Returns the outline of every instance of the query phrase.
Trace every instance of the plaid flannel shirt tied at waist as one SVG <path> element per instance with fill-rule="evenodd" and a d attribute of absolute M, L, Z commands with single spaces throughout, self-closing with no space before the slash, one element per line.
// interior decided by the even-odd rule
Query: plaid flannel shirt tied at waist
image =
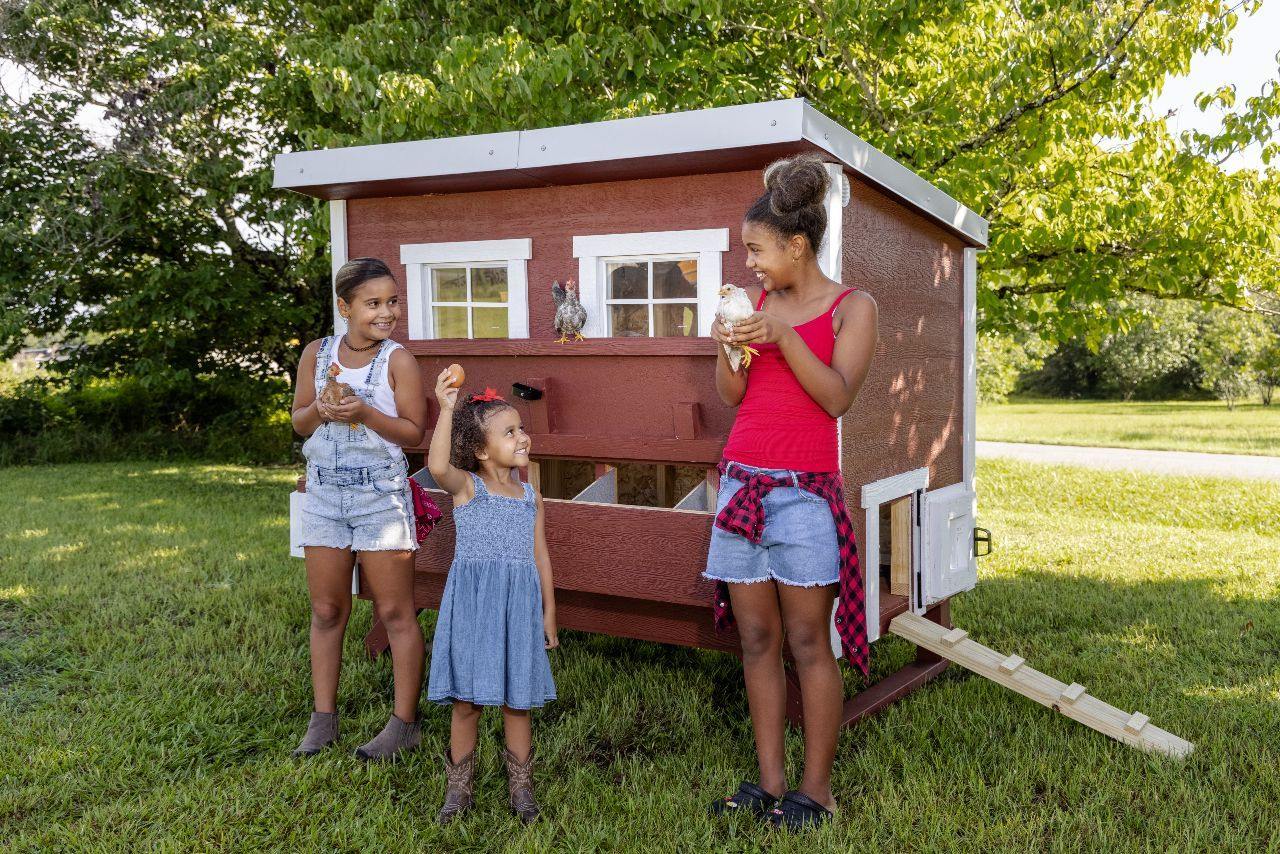
<path fill-rule="evenodd" d="M 827 503 L 835 523 L 839 553 L 839 590 L 835 612 L 835 625 L 846 657 L 866 676 L 869 672 L 869 646 L 867 635 L 865 591 L 853 526 L 845 503 L 840 472 L 798 472 L 795 477 L 788 476 L 776 477 L 751 471 L 727 460 L 722 460 L 717 467 L 720 473 L 740 481 L 744 484 L 716 517 L 714 524 L 725 532 L 741 535 L 753 543 L 760 543 L 766 521 L 762 499 L 772 488 L 794 486 L 823 498 Z M 716 585 L 713 607 L 716 629 L 723 631 L 735 625 L 730 603 L 728 585 L 721 580 Z"/>

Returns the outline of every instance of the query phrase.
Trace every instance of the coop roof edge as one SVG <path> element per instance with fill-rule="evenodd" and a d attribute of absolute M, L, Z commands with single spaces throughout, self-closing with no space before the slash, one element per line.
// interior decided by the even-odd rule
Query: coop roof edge
<path fill-rule="evenodd" d="M 759 148 L 784 150 L 789 146 L 813 146 L 835 157 L 858 176 L 980 247 L 987 246 L 988 224 L 981 216 L 801 99 L 791 99 L 539 129 L 279 154 L 275 159 L 274 186 L 329 200 L 380 195 L 379 187 L 388 195 L 537 187 L 558 184 L 568 169 L 589 167 L 600 174 L 599 180 L 623 180 L 632 176 L 621 165 L 672 160 L 710 154 Z"/>

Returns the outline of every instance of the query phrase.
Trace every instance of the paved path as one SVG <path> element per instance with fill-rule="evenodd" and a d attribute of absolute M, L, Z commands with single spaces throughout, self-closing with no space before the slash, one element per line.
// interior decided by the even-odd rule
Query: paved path
<path fill-rule="evenodd" d="M 1148 471 L 1161 473 L 1280 480 L 1280 457 L 1076 446 L 976 441 L 977 457 L 1003 457 L 1043 463 L 1073 464 L 1097 468 Z"/>

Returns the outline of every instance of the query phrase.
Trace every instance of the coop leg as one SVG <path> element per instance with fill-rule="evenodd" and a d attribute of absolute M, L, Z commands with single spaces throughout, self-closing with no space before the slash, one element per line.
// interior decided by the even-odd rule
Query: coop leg
<path fill-rule="evenodd" d="M 845 701 L 842 722 L 842 726 L 850 726 L 880 711 L 937 676 L 948 666 L 948 660 L 918 645 L 915 658 L 913 662 L 883 678 Z M 925 618 L 942 626 L 950 627 L 949 603 L 945 601 L 926 611 Z"/>

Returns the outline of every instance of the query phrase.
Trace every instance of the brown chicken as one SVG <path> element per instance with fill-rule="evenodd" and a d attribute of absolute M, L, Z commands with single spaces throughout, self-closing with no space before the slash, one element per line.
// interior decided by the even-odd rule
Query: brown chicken
<path fill-rule="evenodd" d="M 328 379 L 320 393 L 319 399 L 327 405 L 334 406 L 339 405 L 344 397 L 356 396 L 353 390 L 348 384 L 338 382 L 336 378 L 341 372 L 341 367 L 336 363 L 332 363 L 327 370 Z M 349 428 L 354 429 L 359 425 L 351 423 Z"/>

